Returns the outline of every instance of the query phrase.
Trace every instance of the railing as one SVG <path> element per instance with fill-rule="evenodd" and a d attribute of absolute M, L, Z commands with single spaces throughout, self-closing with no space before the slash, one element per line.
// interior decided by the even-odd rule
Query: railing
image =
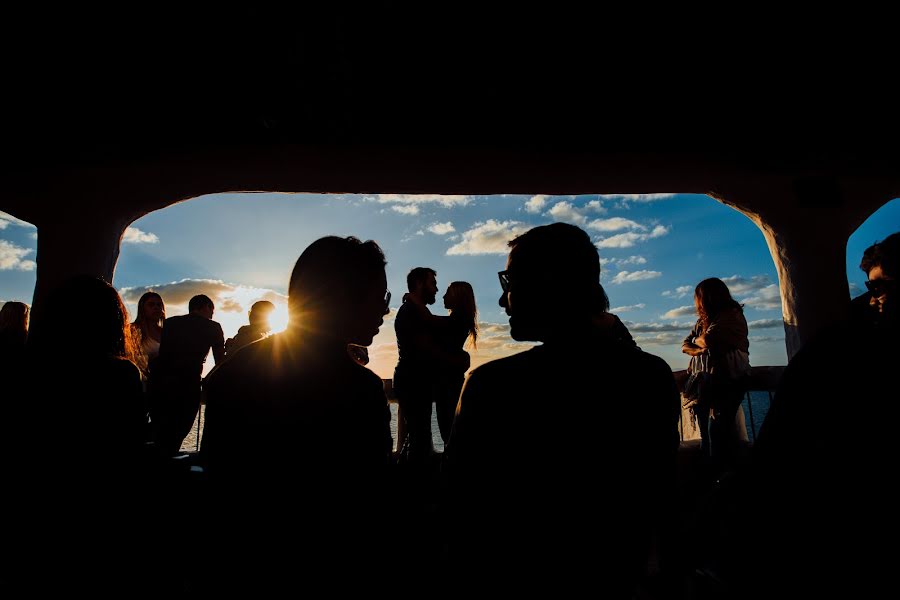
<path fill-rule="evenodd" d="M 760 367 L 752 367 L 751 374 L 746 381 L 746 389 L 743 401 L 741 405 L 749 419 L 750 425 L 748 433 L 748 442 L 754 443 L 758 432 L 757 423 L 761 426 L 773 398 L 773 395 L 785 367 L 781 366 L 762 366 Z M 763 410 L 754 410 L 754 393 L 766 393 L 768 400 Z M 673 372 L 679 391 L 682 391 L 688 376 L 686 369 Z M 682 440 L 685 441 L 684 429 L 685 415 L 686 411 L 682 410 L 679 426 L 679 432 Z"/>
<path fill-rule="evenodd" d="M 770 404 L 779 380 L 784 370 L 783 366 L 763 366 L 752 368 L 751 374 L 747 380 L 747 388 L 742 405 L 745 413 L 749 418 L 750 425 L 748 435 L 749 442 L 754 443 L 758 431 L 757 422 L 761 425 Z M 767 393 L 768 401 L 764 411 L 754 410 L 754 400 L 752 393 Z M 199 451 L 202 429 L 203 413 L 202 405 L 195 422 L 196 428 L 195 440 L 193 444 Z M 396 403 L 396 396 L 393 389 L 392 379 L 383 379 L 384 390 L 389 402 Z M 673 372 L 679 391 L 681 391 L 688 377 L 687 371 L 681 370 Z M 682 412 L 679 422 L 679 432 L 682 440 L 686 439 L 684 433 L 685 411 Z"/>

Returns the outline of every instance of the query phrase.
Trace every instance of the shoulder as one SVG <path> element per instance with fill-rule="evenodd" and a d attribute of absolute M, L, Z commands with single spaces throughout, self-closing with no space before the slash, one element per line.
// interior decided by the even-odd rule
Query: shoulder
<path fill-rule="evenodd" d="M 537 347 L 513 355 L 488 362 L 472 370 L 467 378 L 473 384 L 481 384 L 488 385 L 496 381 L 506 381 L 511 375 L 530 372 L 543 362 L 541 347 Z"/>

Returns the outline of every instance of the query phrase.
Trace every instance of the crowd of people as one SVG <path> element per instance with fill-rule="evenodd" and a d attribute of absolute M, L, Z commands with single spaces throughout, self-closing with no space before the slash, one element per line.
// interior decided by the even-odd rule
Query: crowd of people
<path fill-rule="evenodd" d="M 583 229 L 559 223 L 533 228 L 511 241 L 506 268 L 499 273 L 500 304 L 509 316 L 511 338 L 541 345 L 469 370 L 479 331 L 474 289 L 465 281 L 452 282 L 443 296 L 446 317 L 430 313 L 440 288 L 433 268 L 413 268 L 394 323 L 399 354 L 393 382 L 400 409 L 397 441 L 391 435 L 383 381 L 365 366 L 369 346 L 390 310 L 385 257 L 377 242 L 327 236 L 312 243 L 298 258 L 288 286 L 289 325 L 283 333 L 270 335 L 272 303 L 260 300 L 249 311 L 249 323 L 227 342 L 208 296 L 192 297 L 187 315 L 167 317 L 163 298 L 152 290 L 142 296 L 131 324 L 121 298 L 108 282 L 81 275 L 62 285 L 47 299 L 40 346 L 27 347 L 29 307 L 9 301 L 0 309 L 0 364 L 6 389 L 26 372 L 50 441 L 37 452 L 44 494 L 84 496 L 70 509 L 56 509 L 44 536 L 68 535 L 59 552 L 77 552 L 74 540 L 97 533 L 84 520 L 106 532 L 108 544 L 136 532 L 120 527 L 136 506 L 168 516 L 192 503 L 166 484 L 150 492 L 163 476 L 157 466 L 177 456 L 206 392 L 206 422 L 198 462 L 206 481 L 199 527 L 203 551 L 188 584 L 163 575 L 155 581 L 220 590 L 275 590 L 340 576 L 331 585 L 391 589 L 378 575 L 399 560 L 390 540 L 401 539 L 400 568 L 408 584 L 429 581 L 443 589 L 581 593 L 588 588 L 624 598 L 633 597 L 655 547 L 660 569 L 684 568 L 665 541 L 678 517 L 676 480 L 681 400 L 671 369 L 661 359 L 641 350 L 617 316 L 610 314 L 597 249 Z M 724 527 L 713 537 L 701 570 L 734 594 L 786 579 L 793 584 L 846 580 L 828 572 L 851 554 L 835 540 L 865 544 L 852 522 L 875 528 L 892 514 L 890 472 L 896 416 L 897 288 L 899 232 L 868 248 L 861 263 L 869 290 L 850 304 L 849 317 L 807 344 L 787 367 L 746 469 L 736 469 L 735 419 L 750 375 L 748 328 L 743 309 L 720 278 L 703 279 L 695 288 L 696 324 L 681 345 L 694 371 L 706 374 L 692 410 L 714 479 L 753 487 L 738 502 L 753 498 L 767 515 L 753 544 L 743 545 Z M 823 436 L 823 398 L 846 404 L 858 424 L 840 451 Z M 187 518 L 167 518 L 142 524 L 142 539 L 172 544 Z M 158 556 L 119 569 L 130 591 L 167 565 Z M 855 521 L 835 515 L 826 536 L 809 506 L 833 507 L 839 499 L 859 510 Z M 80 560 L 73 576 L 88 583 L 109 566 Z M 627 417 L 627 425 L 594 432 L 612 409 Z M 434 409 L 446 451 L 435 454 L 430 427 Z M 210 351 L 217 366 L 204 381 L 200 376 Z M 747 571 L 761 566 L 762 556 L 771 563 L 763 575 Z M 865 398 L 867 411 L 848 404 Z"/>

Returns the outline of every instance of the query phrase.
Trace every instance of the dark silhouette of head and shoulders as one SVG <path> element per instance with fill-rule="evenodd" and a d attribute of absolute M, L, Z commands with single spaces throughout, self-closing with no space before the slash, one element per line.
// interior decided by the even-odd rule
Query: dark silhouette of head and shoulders
<path fill-rule="evenodd" d="M 226 339 L 225 346 L 226 354 L 230 356 L 239 349 L 249 344 L 266 337 L 270 332 L 272 328 L 269 320 L 272 313 L 275 309 L 275 305 L 271 302 L 266 300 L 260 300 L 253 304 L 248 314 L 249 324 L 240 327 L 236 335 L 232 338 Z"/>
<path fill-rule="evenodd" d="M 347 351 L 348 344 L 368 346 L 382 324 L 386 309 L 385 259 L 377 243 L 350 238 L 326 237 L 311 244 L 301 255 L 294 268 L 289 285 L 289 324 L 287 330 L 245 347 L 207 379 L 208 411 L 203 446 L 211 476 L 260 479 L 268 486 L 291 485 L 298 474 L 326 478 L 354 471 L 376 471 L 386 464 L 390 448 L 389 417 L 381 379 L 351 358 Z"/>
<path fill-rule="evenodd" d="M 730 544 L 735 558 L 725 565 L 723 573 L 734 585 L 756 592 L 764 592 L 777 582 L 788 593 L 801 590 L 806 594 L 871 595 L 892 584 L 893 558 L 873 536 L 890 539 L 898 533 L 894 487 L 890 474 L 898 461 L 896 430 L 900 412 L 896 399 L 900 394 L 897 366 L 900 362 L 900 336 L 898 330 L 898 280 L 900 276 L 900 233 L 895 233 L 865 250 L 859 267 L 867 276 L 867 292 L 852 301 L 848 317 L 817 334 L 793 357 L 784 372 L 752 452 L 751 469 L 745 478 L 746 500 L 756 512 L 761 526 L 750 540 L 736 534 Z"/>
<path fill-rule="evenodd" d="M 390 416 L 381 379 L 349 356 L 348 344 L 369 346 L 388 312 L 384 254 L 375 242 L 331 236 L 314 241 L 298 258 L 289 282 L 289 328 L 244 347 L 207 378 L 207 419 L 201 448 L 217 505 L 210 513 L 212 555 L 210 582 L 227 587 L 248 585 L 253 591 L 311 584 L 337 576 L 357 578 L 356 584 L 373 581 L 360 573 L 384 563 L 387 532 L 379 529 L 386 520 L 387 491 L 385 485 L 391 449 Z"/>
<path fill-rule="evenodd" d="M 668 480 L 678 442 L 677 425 L 679 398 L 670 368 L 659 358 L 642 352 L 616 328 L 596 319 L 598 307 L 606 306 L 597 251 L 586 232 L 566 223 L 534 228 L 512 241 L 506 269 L 499 274 L 503 293 L 499 302 L 509 315 L 511 336 L 518 341 L 542 342 L 539 347 L 474 368 L 465 383 L 445 457 L 454 511 L 459 518 L 451 537 L 451 558 L 464 574 L 527 585 L 526 573 L 535 573 L 543 584 L 557 583 L 575 589 L 587 580 L 598 581 L 608 592 L 627 593 L 642 567 L 652 515 L 663 498 L 659 488 Z M 625 414 L 627 421 L 612 417 Z"/>

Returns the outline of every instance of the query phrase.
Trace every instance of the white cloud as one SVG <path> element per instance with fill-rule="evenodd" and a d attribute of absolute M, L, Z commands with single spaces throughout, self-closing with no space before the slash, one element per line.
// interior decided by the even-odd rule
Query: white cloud
<path fill-rule="evenodd" d="M 855 297 L 863 293 L 863 290 L 855 283 L 850 283 L 849 288 L 850 296 Z"/>
<path fill-rule="evenodd" d="M 639 303 L 639 304 L 623 306 L 615 307 L 609 309 L 609 312 L 616 314 L 620 313 L 629 312 L 636 310 L 644 309 L 647 305 L 643 303 Z"/>
<path fill-rule="evenodd" d="M 779 327 L 783 327 L 784 323 L 782 319 L 762 319 L 749 322 L 747 327 L 750 329 L 765 329 Z"/>
<path fill-rule="evenodd" d="M 772 284 L 758 290 L 757 294 L 744 298 L 740 302 L 750 307 L 760 310 L 775 310 L 781 308 L 781 300 L 778 285 Z"/>
<path fill-rule="evenodd" d="M 370 199 L 382 204 L 394 204 L 408 206 L 416 206 L 424 204 L 436 204 L 444 208 L 450 208 L 458 206 L 467 206 L 471 201 L 471 197 L 466 195 L 434 195 L 384 194 L 378 194 L 380 195 L 366 196 L 366 199 Z M 404 212 L 404 214 L 417 214 L 417 212 Z"/>
<path fill-rule="evenodd" d="M 627 229 L 643 231 L 647 228 L 632 220 L 619 217 L 613 217 L 605 219 L 595 219 L 586 225 L 590 229 L 605 232 L 619 231 L 620 230 Z"/>
<path fill-rule="evenodd" d="M 682 337 L 685 337 L 692 329 L 695 323 L 694 322 L 686 323 L 680 323 L 676 322 L 670 323 L 637 323 L 629 321 L 622 321 L 631 333 L 650 333 L 673 332 L 683 332 Z"/>
<path fill-rule="evenodd" d="M 585 224 L 586 218 L 571 202 L 563 201 L 555 204 L 545 215 L 550 217 L 557 221 L 573 223 L 580 225 Z"/>
<path fill-rule="evenodd" d="M 585 209 L 590 212 L 593 212 L 599 214 L 604 214 L 608 211 L 602 204 L 599 200 L 592 200 L 585 205 Z"/>
<path fill-rule="evenodd" d="M 623 194 L 601 195 L 600 198 L 604 199 L 625 201 L 626 202 L 637 202 L 644 203 L 667 199 L 675 196 L 677 194 L 671 193 L 655 193 L 653 194 Z"/>
<path fill-rule="evenodd" d="M 601 258 L 600 261 L 601 265 L 605 266 L 611 264 L 620 268 L 627 265 L 642 265 L 647 263 L 647 261 L 643 256 L 633 255 L 626 258 L 612 258 L 614 259 Z"/>
<path fill-rule="evenodd" d="M 771 279 L 765 275 L 759 275 L 748 278 L 737 275 L 722 278 L 722 280 L 728 287 L 732 295 L 741 295 L 750 293 L 764 288 L 768 286 L 772 283 Z"/>
<path fill-rule="evenodd" d="M 8 270 L 33 271 L 36 267 L 35 261 L 31 260 L 25 260 L 24 257 L 33 252 L 33 249 L 23 248 L 5 240 L 0 240 L 0 270 Z"/>
<path fill-rule="evenodd" d="M 226 283 L 220 280 L 202 279 L 184 279 L 179 281 L 156 285 L 123 288 L 120 292 L 124 302 L 137 302 L 144 292 L 153 291 L 161 295 L 166 306 L 173 305 L 182 305 L 186 307 L 189 301 L 193 296 L 201 294 L 209 296 L 218 309 L 219 299 L 235 292 L 240 286 Z"/>
<path fill-rule="evenodd" d="M 650 233 L 642 233 L 628 232 L 614 235 L 607 238 L 603 238 L 595 244 L 598 248 L 627 248 L 632 247 L 638 243 L 644 242 L 650 239 L 661 237 L 669 233 L 671 229 L 661 225 L 657 225 Z"/>
<path fill-rule="evenodd" d="M 660 295 L 667 297 L 673 297 L 679 299 L 684 297 L 689 294 L 693 294 L 695 287 L 688 285 L 678 287 L 673 291 L 669 290 L 664 292 Z"/>
<path fill-rule="evenodd" d="M 159 242 L 159 237 L 152 233 L 145 232 L 135 227 L 127 227 L 124 233 L 122 240 L 123 243 L 131 243 L 135 244 L 142 243 L 146 243 L 155 244 Z"/>
<path fill-rule="evenodd" d="M 621 284 L 627 282 L 639 281 L 652 279 L 660 277 L 662 273 L 657 271 L 643 270 L 631 272 L 627 271 L 620 271 L 612 280 L 612 284 Z"/>
<path fill-rule="evenodd" d="M 7 213 L 0 211 L 0 230 L 6 229 L 8 225 L 12 224 L 17 226 L 29 228 L 36 228 L 32 224 L 17 218 Z"/>
<path fill-rule="evenodd" d="M 684 330 L 684 333 L 680 332 L 664 332 L 653 334 L 635 335 L 633 340 L 640 346 L 680 346 L 692 326 Z"/>
<path fill-rule="evenodd" d="M 437 235 L 445 235 L 454 232 L 455 228 L 452 223 L 448 221 L 444 223 L 434 223 L 428 226 L 427 230 Z"/>
<path fill-rule="evenodd" d="M 528 200 L 525 204 L 525 210 L 529 213 L 538 213 L 543 209 L 546 204 L 547 200 L 547 195 L 535 195 Z"/>
<path fill-rule="evenodd" d="M 682 306 L 668 311 L 661 316 L 661 318 L 666 319 L 676 319 L 678 318 L 692 316 L 696 314 L 696 310 L 694 306 Z"/>
<path fill-rule="evenodd" d="M 419 208 L 417 205 L 413 205 L 396 205 L 389 207 L 394 211 L 401 214 L 411 215 L 415 215 L 419 214 Z"/>
<path fill-rule="evenodd" d="M 472 228 L 462 234 L 462 240 L 448 249 L 446 255 L 508 254 L 508 242 L 514 238 L 526 232 L 530 227 L 516 221 L 507 221 L 499 222 L 491 219 L 487 221 L 475 223 Z"/>

